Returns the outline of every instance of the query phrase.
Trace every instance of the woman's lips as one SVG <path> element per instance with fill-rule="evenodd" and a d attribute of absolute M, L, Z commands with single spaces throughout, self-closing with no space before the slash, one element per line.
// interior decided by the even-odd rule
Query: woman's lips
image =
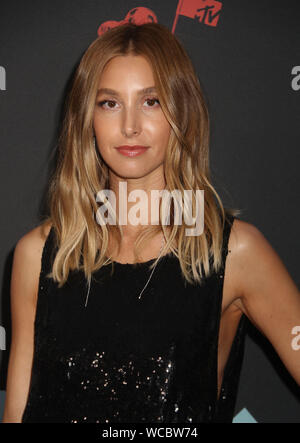
<path fill-rule="evenodd" d="M 143 153 L 149 148 L 145 146 L 122 146 L 116 148 L 120 154 L 131 157 L 134 157 Z"/>

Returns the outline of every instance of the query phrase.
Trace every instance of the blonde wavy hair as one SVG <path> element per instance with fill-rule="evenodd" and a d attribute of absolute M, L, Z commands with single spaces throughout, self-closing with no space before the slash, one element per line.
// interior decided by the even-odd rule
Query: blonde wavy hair
<path fill-rule="evenodd" d="M 58 159 L 56 169 L 51 179 L 47 195 L 48 215 L 43 224 L 51 223 L 55 233 L 57 251 L 50 276 L 62 287 L 67 280 L 70 270 L 83 270 L 89 286 L 93 272 L 110 263 L 114 263 L 107 254 L 110 235 L 117 240 L 119 248 L 123 233 L 121 225 L 99 224 L 95 218 L 97 210 L 96 195 L 100 190 L 109 189 L 109 170 L 93 142 L 93 120 L 98 84 L 102 72 L 107 63 L 116 56 L 137 55 L 145 57 L 152 67 L 159 101 L 166 118 L 171 126 L 171 133 L 167 148 L 164 166 L 166 189 L 183 191 L 192 189 L 194 197 L 197 189 L 204 190 L 204 233 L 198 236 L 185 236 L 185 229 L 190 226 L 174 224 L 174 205 L 171 205 L 170 229 L 161 223 L 161 203 L 160 205 L 160 225 L 146 227 L 140 232 L 134 245 L 134 252 L 136 258 L 147 240 L 162 230 L 166 241 L 161 256 L 170 251 L 179 259 L 183 275 L 189 283 L 202 283 L 204 276 L 208 277 L 213 270 L 218 271 L 222 263 L 222 250 L 223 232 L 226 214 L 238 215 L 240 211 L 235 209 L 225 209 L 218 194 L 211 183 L 209 164 L 209 114 L 202 90 L 191 61 L 179 40 L 163 25 L 156 23 L 148 23 L 141 25 L 127 23 L 109 30 L 92 42 L 84 54 L 76 70 L 66 102 L 58 144 Z M 159 256 L 150 267 L 151 270 L 158 260 Z M 193 199 L 193 210 L 195 215 L 195 199 Z"/>

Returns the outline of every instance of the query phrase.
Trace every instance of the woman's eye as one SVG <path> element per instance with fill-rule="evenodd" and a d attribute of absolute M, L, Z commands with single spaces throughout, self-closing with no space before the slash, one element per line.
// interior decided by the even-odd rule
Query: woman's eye
<path fill-rule="evenodd" d="M 100 101 L 98 104 L 98 106 L 102 108 L 106 103 L 113 104 L 116 102 L 112 100 L 102 100 L 104 101 Z M 113 109 L 115 108 L 111 106 L 107 106 L 111 109 Z"/>
<path fill-rule="evenodd" d="M 99 102 L 98 101 L 98 106 L 105 109 L 115 109 L 115 106 L 114 106 L 116 102 L 113 100 L 104 100 Z M 148 102 L 148 106 L 145 107 L 155 107 L 155 103 L 156 101 L 159 105 L 159 100 L 156 98 L 152 98 L 152 97 L 144 100 L 144 102 Z M 103 106 L 107 104 L 107 106 Z"/>
<path fill-rule="evenodd" d="M 159 100 L 156 98 L 148 98 L 144 101 L 151 102 L 157 102 L 159 105 Z M 154 107 L 154 105 L 150 105 L 149 107 Z"/>

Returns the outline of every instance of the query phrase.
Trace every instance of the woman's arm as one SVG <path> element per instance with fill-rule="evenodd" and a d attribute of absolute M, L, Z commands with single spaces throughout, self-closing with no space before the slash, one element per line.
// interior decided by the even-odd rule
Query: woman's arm
<path fill-rule="evenodd" d="M 40 225 L 29 232 L 20 239 L 15 247 L 11 279 L 11 307 L 12 329 L 12 337 L 9 360 L 4 413 L 2 423 L 20 423 L 22 418 L 27 399 L 29 389 L 33 356 L 34 334 L 34 323 L 38 290 L 39 278 L 41 267 L 41 259 L 43 247 L 50 227 L 42 229 Z"/>
<path fill-rule="evenodd" d="M 233 227 L 237 236 L 237 244 L 234 261 L 236 268 L 238 291 L 240 295 L 238 305 L 251 322 L 264 334 L 273 346 L 284 364 L 296 382 L 300 385 L 300 350 L 292 343 L 296 336 L 291 332 L 296 326 L 300 327 L 300 292 L 277 253 L 259 230 L 249 223 L 235 219 Z"/>

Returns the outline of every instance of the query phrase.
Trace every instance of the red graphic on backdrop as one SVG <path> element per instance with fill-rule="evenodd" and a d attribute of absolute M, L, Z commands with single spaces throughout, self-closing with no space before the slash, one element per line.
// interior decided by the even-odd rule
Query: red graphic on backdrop
<path fill-rule="evenodd" d="M 198 21 L 210 26 L 217 26 L 222 6 L 221 1 L 211 0 L 179 0 L 177 7 L 176 13 L 172 28 L 172 32 L 174 34 L 178 19 L 180 15 L 194 19 L 198 19 Z M 153 22 L 157 23 L 158 21 L 155 13 L 147 7 L 137 7 L 132 9 L 131 9 L 123 20 L 119 21 L 110 20 L 103 23 L 98 27 L 97 34 L 100 36 L 110 29 L 125 23 L 133 23 L 139 25 L 146 23 Z"/>
<path fill-rule="evenodd" d="M 178 18 L 180 15 L 191 18 L 198 19 L 198 21 L 210 26 L 217 26 L 222 6 L 222 4 L 220 1 L 212 0 L 179 0 L 178 4 L 175 18 L 172 29 L 172 33 L 174 33 L 176 26 Z"/>
<path fill-rule="evenodd" d="M 153 22 L 157 23 L 158 21 L 156 16 L 154 12 L 148 8 L 144 7 L 136 7 L 129 11 L 124 19 L 120 21 L 107 21 L 101 24 L 98 29 L 96 34 L 101 35 L 110 29 L 121 25 L 125 23 L 133 23 L 139 25 L 146 23 Z"/>

